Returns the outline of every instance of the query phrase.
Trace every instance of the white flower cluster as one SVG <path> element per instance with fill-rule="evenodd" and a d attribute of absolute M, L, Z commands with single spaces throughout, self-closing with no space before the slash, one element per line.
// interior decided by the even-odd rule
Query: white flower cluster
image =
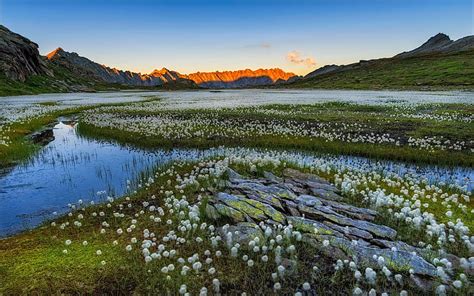
<path fill-rule="evenodd" d="M 203 198 L 199 193 L 196 200 L 186 192 L 202 192 L 219 186 L 219 180 L 229 166 L 248 167 L 250 171 L 283 167 L 290 164 L 298 165 L 303 159 L 283 153 L 277 154 L 254 152 L 238 153 L 236 149 L 229 157 L 201 161 L 184 174 L 178 173 L 178 169 L 187 163 L 176 162 L 170 167 L 160 171 L 146 180 L 142 187 L 147 188 L 153 185 L 158 178 L 167 177 L 168 181 L 159 187 L 159 193 L 144 200 L 135 201 L 128 197 L 120 199 L 109 198 L 101 211 L 94 211 L 90 215 L 98 220 L 100 233 L 111 236 L 113 246 L 123 244 L 124 251 L 134 253 L 139 252 L 145 268 L 149 269 L 155 266 L 168 282 L 177 283 L 179 294 L 189 295 L 191 283 L 187 280 L 194 276 L 209 277 L 209 286 L 200 287 L 199 295 L 207 295 L 211 290 L 219 294 L 225 275 L 219 262 L 226 260 L 244 268 L 242 272 L 252 273 L 254 269 L 263 266 L 271 271 L 271 282 L 274 292 L 283 291 L 294 264 L 298 264 L 298 245 L 303 236 L 290 225 L 261 223 L 255 226 L 262 234 L 251 237 L 244 244 L 240 239 L 241 233 L 230 225 L 226 225 L 220 229 L 215 225 L 204 222 L 201 213 Z M 423 246 L 427 249 L 438 250 L 443 254 L 444 246 L 456 243 L 459 236 L 471 249 L 474 237 L 469 238 L 470 232 L 459 219 L 452 221 L 454 214 L 443 217 L 450 222 L 438 223 L 434 213 L 429 212 L 430 208 L 438 204 L 457 212 L 469 214 L 470 193 L 445 192 L 442 186 L 428 185 L 426 181 L 410 175 L 403 176 L 354 169 L 347 166 L 342 170 L 320 159 L 310 162 L 304 159 L 306 165 L 311 171 L 326 175 L 348 195 L 360 196 L 372 204 L 377 209 L 388 208 L 397 219 L 404 219 L 415 228 L 425 227 L 427 236 L 438 236 L 439 246 Z M 355 280 L 354 295 L 364 295 L 363 287 L 369 286 L 369 295 L 388 292 L 376 290 L 378 280 L 403 284 L 409 275 L 394 274 L 390 266 L 383 257 L 377 257 L 378 269 L 361 266 L 355 261 L 338 259 L 334 264 L 334 273 L 352 273 Z M 432 260 L 438 269 L 440 279 L 454 279 L 451 286 L 442 285 L 437 288 L 439 294 L 448 289 L 460 289 L 470 283 L 464 273 L 456 273 L 448 259 L 441 256 Z M 81 203 L 71 206 L 72 211 L 69 216 L 76 222 L 51 226 L 66 229 L 85 219 Z M 310 290 L 312 285 L 317 285 L 312 276 L 302 281 L 294 295 L 301 295 L 303 291 Z M 474 269 L 474 258 L 461 258 L 461 268 L 467 271 Z M 66 238 L 64 254 L 71 254 L 69 247 L 75 242 Z M 94 253 L 100 258 L 107 254 L 105 249 L 94 249 Z M 323 248 L 330 246 L 330 241 L 326 240 L 320 243 Z M 312 273 L 319 273 L 318 265 L 313 265 Z M 101 259 L 100 265 L 105 265 L 106 261 Z M 401 290 L 400 294 L 405 295 L 407 291 Z"/>

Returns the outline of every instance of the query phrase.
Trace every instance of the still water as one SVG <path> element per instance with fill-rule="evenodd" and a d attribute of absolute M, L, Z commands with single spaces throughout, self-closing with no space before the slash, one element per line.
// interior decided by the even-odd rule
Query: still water
<path fill-rule="evenodd" d="M 104 200 L 107 195 L 122 196 L 133 188 L 133 183 L 156 166 L 184 156 L 190 159 L 199 157 L 199 153 L 195 151 L 149 151 L 137 149 L 112 143 L 83 138 L 76 134 L 75 123 L 67 123 L 60 122 L 53 129 L 55 139 L 47 145 L 34 157 L 28 162 L 13 169 L 0 179 L 0 236 L 4 236 L 18 231 L 38 225 L 43 220 L 66 211 L 68 203 L 74 203 L 81 199 L 85 201 L 97 201 Z"/>

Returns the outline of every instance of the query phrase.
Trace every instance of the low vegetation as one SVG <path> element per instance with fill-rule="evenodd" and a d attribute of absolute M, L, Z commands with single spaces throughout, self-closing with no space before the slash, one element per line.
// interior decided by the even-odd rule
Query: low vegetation
<path fill-rule="evenodd" d="M 106 139 L 151 148 L 167 147 L 214 148 L 216 152 L 198 161 L 187 161 L 185 151 L 176 150 L 178 160 L 155 168 L 154 173 L 129 182 L 134 185 L 125 196 L 112 196 L 103 191 L 81 199 L 38 227 L 1 240 L 0 249 L 0 295 L 35 294 L 76 294 L 263 295 L 352 294 L 357 295 L 468 294 L 472 291 L 474 209 L 470 179 L 455 175 L 460 165 L 469 170 L 474 163 L 473 154 L 472 104 L 446 103 L 414 104 L 392 101 L 367 105 L 335 102 L 302 105 L 280 104 L 223 108 L 219 106 L 192 108 L 175 101 L 149 97 L 140 102 L 107 104 L 96 102 L 88 105 L 68 106 L 54 100 L 5 110 L 0 115 L 0 168 L 27 159 L 38 147 L 25 136 L 56 120 L 59 115 L 76 114 L 80 119 L 78 130 L 81 136 Z M 328 221 L 309 216 L 312 210 L 329 211 L 330 206 L 312 207 L 303 204 L 293 205 L 294 214 L 285 206 L 283 217 L 265 207 L 275 201 L 297 203 L 296 197 L 331 203 L 333 198 L 343 205 L 367 209 L 373 219 L 368 226 L 388 231 L 389 241 L 400 243 L 364 260 L 350 252 L 386 234 L 375 234 L 366 241 L 353 237 L 341 246 L 337 236 L 320 230 Z M 249 214 L 242 223 L 238 203 L 216 216 L 212 208 L 218 209 L 219 193 L 233 194 L 237 200 L 254 198 L 255 194 L 269 194 L 270 202 L 245 201 Z M 311 176 L 325 193 L 316 199 L 301 191 L 298 181 L 284 179 L 289 168 Z M 429 163 L 453 165 L 444 169 L 344 156 L 340 154 L 364 156 L 381 160 L 403 160 L 422 164 Z M 234 193 L 229 188 L 252 183 L 262 191 Z M 270 180 L 287 192 L 281 196 L 259 186 Z M 346 224 L 333 221 L 346 239 L 351 235 Z M 310 222 L 303 225 L 292 222 L 301 212 Z M 399 261 L 397 255 L 412 257 L 410 263 Z"/>
<path fill-rule="evenodd" d="M 401 59 L 394 58 L 390 59 L 381 59 L 367 64 L 359 68 L 342 72 L 325 74 L 286 85 L 283 87 L 296 88 L 344 89 L 377 89 L 430 90 L 465 89 L 470 90 L 474 89 L 474 51 L 469 51 L 448 55 L 439 54 Z"/>
<path fill-rule="evenodd" d="M 336 154 L 342 154 L 394 160 L 451 165 L 474 166 L 474 159 L 472 154 L 474 133 L 472 126 L 472 105 L 454 104 L 437 104 L 414 106 L 403 104 L 383 105 L 363 105 L 344 103 L 329 103 L 310 105 L 272 105 L 244 108 L 191 109 L 173 109 L 154 102 L 123 106 L 123 108 L 102 108 L 87 113 L 80 125 L 79 130 L 83 135 L 96 136 L 137 144 L 143 147 L 189 147 L 206 148 L 220 145 L 269 148 L 276 149 L 296 149 Z"/>
<path fill-rule="evenodd" d="M 466 265 L 451 267 L 442 254 L 446 249 L 460 256 L 468 255 L 467 247 L 472 248 L 471 242 L 461 239 L 464 230 L 458 223 L 436 234 L 431 233 L 439 219 L 472 221 L 472 202 L 459 198 L 461 193 L 436 187 L 424 188 L 423 181 L 378 175 L 373 172 L 341 171 L 316 161 L 303 170 L 317 173 L 334 182 L 344 193 L 347 202 L 364 203 L 382 212 L 390 210 L 391 216 L 381 215 L 378 223 L 388 224 L 398 230 L 400 238 L 406 238 L 432 252 L 433 258 L 425 258 L 438 267 L 439 275 L 433 287 L 425 291 L 410 282 L 410 271 L 398 268 L 388 262 L 374 269 L 353 261 L 336 260 L 326 255 L 324 251 L 331 243 L 319 242 L 321 249 L 308 246 L 301 238 L 302 233 L 291 226 L 280 226 L 265 222 L 251 226 L 262 230 L 262 236 L 251 236 L 245 244 L 239 242 L 237 233 L 230 235 L 224 222 L 212 221 L 206 214 L 206 206 L 211 196 L 226 186 L 224 180 L 228 179 L 228 166 L 247 177 L 261 177 L 265 171 L 272 171 L 278 176 L 287 167 L 299 167 L 290 159 L 272 157 L 263 153 L 204 160 L 199 163 L 179 162 L 157 169 L 156 173 L 143 181 L 141 189 L 122 198 L 104 197 L 103 203 L 97 205 L 81 200 L 71 206 L 68 214 L 48 222 L 40 228 L 3 240 L 0 249 L 1 293 L 6 295 L 63 293 L 152 294 L 270 294 L 337 293 L 361 295 L 365 293 L 413 294 L 424 293 L 450 293 L 462 295 L 468 292 L 469 280 L 464 272 Z M 432 205 L 442 202 L 428 199 L 429 204 L 426 209 L 435 216 L 420 215 L 416 210 L 418 201 L 412 199 L 405 186 L 431 194 L 438 192 L 449 196 L 441 201 L 456 211 L 447 217 L 443 211 L 431 210 Z M 406 201 L 394 204 L 364 198 L 372 195 L 384 189 L 386 196 L 392 193 Z M 414 207 L 409 213 L 402 206 Z M 348 181 L 353 187 L 347 188 Z M 447 240 L 448 229 L 451 234 Z"/>

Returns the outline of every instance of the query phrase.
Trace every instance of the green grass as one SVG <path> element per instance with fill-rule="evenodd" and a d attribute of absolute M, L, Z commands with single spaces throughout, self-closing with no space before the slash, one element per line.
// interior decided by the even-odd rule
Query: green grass
<path fill-rule="evenodd" d="M 451 89 L 474 89 L 474 50 L 460 53 L 448 55 L 432 55 L 402 59 L 396 58 L 378 60 L 369 65 L 355 69 L 337 73 L 330 73 L 311 78 L 305 79 L 283 86 L 293 88 L 311 88 L 334 89 L 413 89 L 417 90 L 424 89 L 442 90 Z"/>
<path fill-rule="evenodd" d="M 272 105 L 256 108 L 247 108 L 208 110 L 142 111 L 116 108 L 106 111 L 117 116 L 157 116 L 164 115 L 183 120 L 189 119 L 196 115 L 212 118 L 218 120 L 233 120 L 237 122 L 244 122 L 249 121 L 270 124 L 274 122 L 284 122 L 288 120 L 311 124 L 319 123 L 342 124 L 359 124 L 348 132 L 368 134 L 372 133 L 383 134 L 387 133 L 401 138 L 402 143 L 399 147 L 392 144 L 350 143 L 337 140 L 327 141 L 322 138 L 316 138 L 293 136 L 267 135 L 260 135 L 256 133 L 247 137 L 242 137 L 235 135 L 214 137 L 202 136 L 196 136 L 192 138 L 171 139 L 158 136 L 146 136 L 139 133 L 128 132 L 117 128 L 100 128 L 89 123 L 81 122 L 78 128 L 79 132 L 85 136 L 116 140 L 122 143 L 130 143 L 144 148 L 175 147 L 207 148 L 223 145 L 233 147 L 252 147 L 278 149 L 295 149 L 314 152 L 329 153 L 337 155 L 341 154 L 409 162 L 447 165 L 474 166 L 474 155 L 467 150 L 457 151 L 436 150 L 432 151 L 422 150 L 408 146 L 407 141 L 409 137 L 430 137 L 435 136 L 454 141 L 464 141 L 468 143 L 474 136 L 474 130 L 472 123 L 457 121 L 440 121 L 428 119 L 410 118 L 401 116 L 389 117 L 399 112 L 395 107 L 361 105 L 342 103 L 328 103 L 311 105 Z M 473 110 L 472 105 L 448 104 L 418 106 L 415 111 L 428 114 L 436 113 L 441 114 L 448 113 L 454 109 L 460 114 L 470 115 Z M 196 130 L 219 130 L 220 126 L 199 126 Z M 267 114 L 260 112 L 267 110 L 283 111 L 283 114 Z M 467 145 L 472 148 L 472 144 Z"/>

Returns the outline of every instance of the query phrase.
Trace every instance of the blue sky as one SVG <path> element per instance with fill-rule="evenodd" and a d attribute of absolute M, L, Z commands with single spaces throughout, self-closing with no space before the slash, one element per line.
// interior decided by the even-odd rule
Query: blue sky
<path fill-rule="evenodd" d="M 371 0 L 280 1 L 236 0 L 206 1 L 114 0 L 110 1 L 80 0 L 0 0 L 0 23 L 38 43 L 41 53 L 45 54 L 59 46 L 68 51 L 74 51 L 97 62 L 122 69 L 147 73 L 156 68 L 166 67 L 185 73 L 204 71 L 267 68 L 278 67 L 301 75 L 323 65 L 349 63 L 364 59 L 389 56 L 416 47 L 438 32 L 444 32 L 454 39 L 473 34 L 473 0 Z"/>

